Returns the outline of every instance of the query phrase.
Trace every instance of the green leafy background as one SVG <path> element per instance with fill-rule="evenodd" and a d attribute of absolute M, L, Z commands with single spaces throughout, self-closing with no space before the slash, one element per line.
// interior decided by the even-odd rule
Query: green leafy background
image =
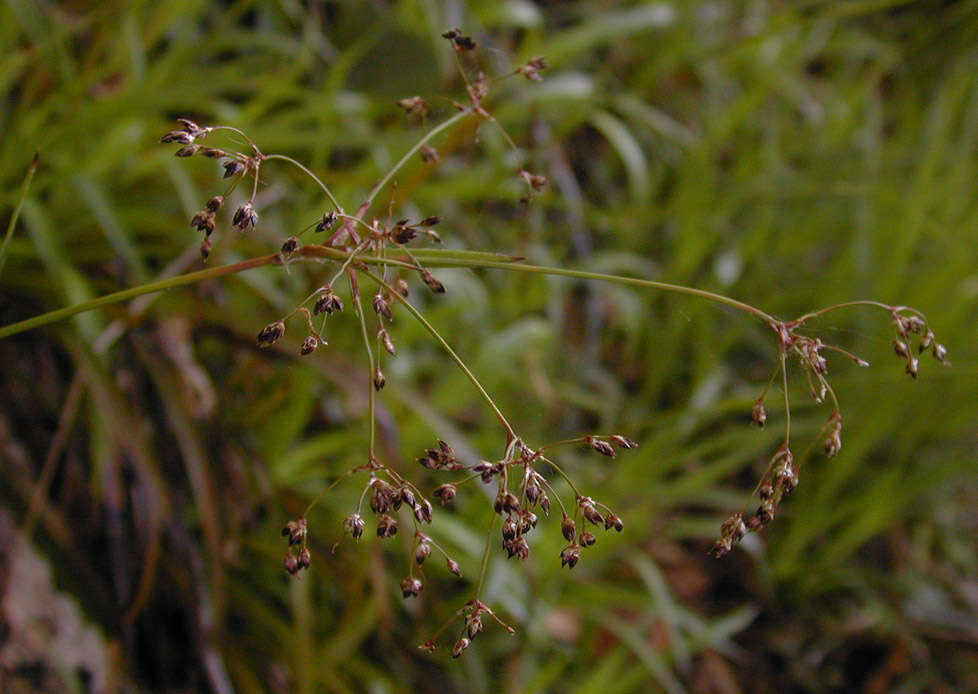
<path fill-rule="evenodd" d="M 772 333 L 752 317 L 685 296 L 495 270 L 439 270 L 446 297 L 413 288 L 413 300 L 476 372 L 531 446 L 580 434 L 621 432 L 642 443 L 613 462 L 582 449 L 558 458 L 578 484 L 624 517 L 625 533 L 602 534 L 571 574 L 559 567 L 559 523 L 543 520 L 523 566 L 493 550 L 485 598 L 518 634 L 490 625 L 460 660 L 416 649 L 471 593 L 491 512 L 480 489 L 464 487 L 453 510 L 437 511 L 431 533 L 457 556 L 467 579 L 430 567 L 421 599 L 404 604 L 396 585 L 406 572 L 410 541 L 343 540 L 341 523 L 361 491 L 354 481 L 331 492 L 309 517 L 314 565 L 297 581 L 283 575 L 281 527 L 333 478 L 365 460 L 367 378 L 357 323 L 349 311 L 329 320 L 329 347 L 300 360 L 295 329 L 273 351 L 257 351 L 253 336 L 305 297 L 325 271 L 319 267 L 264 268 L 121 304 L 0 341 L 0 508 L 22 526 L 40 478 L 46 483 L 30 533 L 55 581 L 106 639 L 108 664 L 88 664 L 126 691 L 305 692 L 945 692 L 978 690 L 978 567 L 975 516 L 978 112 L 978 3 L 882 0 L 635 3 L 417 0 L 390 2 L 9 2 L 0 6 L 0 217 L 6 226 L 35 149 L 41 159 L 0 274 L 0 323 L 4 324 L 199 266 L 198 237 L 186 222 L 221 185 L 214 161 L 177 159 L 157 141 L 179 115 L 240 127 L 267 151 L 288 153 L 318 172 L 349 210 L 425 131 L 466 99 L 445 30 L 460 25 L 480 44 L 471 70 L 503 75 L 538 54 L 551 63 L 540 85 L 513 78 L 494 86 L 487 105 L 551 186 L 526 207 L 512 152 L 491 124 L 465 124 L 438 139 L 440 165 L 408 164 L 374 210 L 382 218 L 391 197 L 395 218 L 438 214 L 446 247 L 519 254 L 530 262 L 644 277 L 726 293 L 782 317 L 858 297 L 914 306 L 926 313 L 954 366 L 922 360 L 919 381 L 907 379 L 891 347 L 893 328 L 886 313 L 860 307 L 813 323 L 820 337 L 869 359 L 870 370 L 829 358 L 846 425 L 839 457 L 807 456 L 799 487 L 770 528 L 720 561 L 706 555 L 724 517 L 743 508 L 781 434 L 785 412 L 772 397 L 767 430 L 749 427 L 749 411 L 777 360 Z M 468 462 L 500 457 L 505 438 L 468 383 L 418 325 L 402 312 L 393 326 L 398 355 L 388 362 L 378 421 L 381 455 L 429 490 L 446 480 L 412 462 L 440 436 Z M 209 266 L 269 253 L 328 209 L 320 191 L 282 163 L 263 166 L 259 228 L 242 235 L 220 222 Z M 66 670 L 52 651 L 38 670 L 5 662 L 0 674 L 30 691 L 52 680 L 80 692 L 93 677 Z M 795 447 L 815 440 L 830 410 L 812 403 L 796 370 L 791 390 Z M 425 126 L 407 120 L 393 102 L 418 93 L 435 112 Z"/>

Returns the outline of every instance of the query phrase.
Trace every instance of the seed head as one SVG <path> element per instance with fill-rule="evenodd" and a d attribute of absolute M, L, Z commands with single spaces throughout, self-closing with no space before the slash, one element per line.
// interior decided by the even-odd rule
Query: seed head
<path fill-rule="evenodd" d="M 431 164 L 438 163 L 440 158 L 436 149 L 430 146 L 426 145 L 420 149 L 420 158 L 426 163 Z"/>
<path fill-rule="evenodd" d="M 213 213 L 206 210 L 202 210 L 194 215 L 191 221 L 190 226 L 209 235 L 215 230 L 215 217 Z"/>
<path fill-rule="evenodd" d="M 432 521 L 432 511 L 433 511 L 431 503 L 426 499 L 421 499 L 414 507 L 414 514 L 417 521 L 430 524 Z"/>
<path fill-rule="evenodd" d="M 613 528 L 618 532 L 622 532 L 623 528 L 623 521 L 615 514 L 609 511 L 604 518 L 604 525 L 606 530 Z"/>
<path fill-rule="evenodd" d="M 393 356 L 395 353 L 395 348 L 391 338 L 387 330 L 382 325 L 378 330 L 378 335 L 386 351 Z"/>
<path fill-rule="evenodd" d="M 216 159 L 222 158 L 227 156 L 227 152 L 225 150 L 218 148 L 211 148 L 205 147 L 200 149 L 200 153 L 204 156 L 209 158 Z"/>
<path fill-rule="evenodd" d="M 579 561 L 581 553 L 581 549 L 577 544 L 572 544 L 562 550 L 560 554 L 561 562 L 562 567 L 566 565 L 571 569 L 573 569 Z"/>
<path fill-rule="evenodd" d="M 474 50 L 476 45 L 470 36 L 463 35 L 460 29 L 457 28 L 443 33 L 442 37 L 451 41 L 454 48 L 458 53 Z"/>
<path fill-rule="evenodd" d="M 905 371 L 913 378 L 916 379 L 918 375 L 919 360 L 915 357 L 912 356 L 907 359 L 907 363 Z"/>
<path fill-rule="evenodd" d="M 453 574 L 458 577 L 462 577 L 462 572 L 459 564 L 454 560 L 449 557 L 446 561 L 448 570 Z"/>
<path fill-rule="evenodd" d="M 593 501 L 590 497 L 580 497 L 578 501 L 583 517 L 593 524 L 598 525 L 603 523 L 604 519 L 601 513 L 596 508 Z"/>
<path fill-rule="evenodd" d="M 381 370 L 378 365 L 375 369 L 373 380 L 373 385 L 376 391 L 383 389 L 386 383 L 386 378 Z"/>
<path fill-rule="evenodd" d="M 461 656 L 464 651 L 468 648 L 471 642 L 468 637 L 461 637 L 454 645 L 452 649 L 452 657 L 457 658 Z"/>
<path fill-rule="evenodd" d="M 197 153 L 200 149 L 200 145 L 194 144 L 189 144 L 182 147 L 175 152 L 175 156 L 182 157 L 188 157 L 192 156 Z"/>
<path fill-rule="evenodd" d="M 611 458 L 615 458 L 617 454 L 612 445 L 606 441 L 592 437 L 587 437 L 587 443 L 591 448 L 601 454 Z"/>
<path fill-rule="evenodd" d="M 576 534 L 576 523 L 571 517 L 564 513 L 561 524 L 561 531 L 564 537 L 567 541 L 572 542 Z"/>
<path fill-rule="evenodd" d="M 185 145 L 189 145 L 193 143 L 194 138 L 193 135 L 185 130 L 176 130 L 168 133 L 161 137 L 160 143 L 177 143 Z"/>
<path fill-rule="evenodd" d="M 245 169 L 245 165 L 241 162 L 237 160 L 231 160 L 224 163 L 223 167 L 225 172 L 224 173 L 223 178 L 230 178 L 240 173 Z"/>
<path fill-rule="evenodd" d="M 332 288 L 327 286 L 323 288 L 319 291 L 323 292 L 319 297 L 314 305 L 313 314 L 318 315 L 325 312 L 329 315 L 335 312 L 342 311 L 344 307 L 343 303 L 339 297 L 333 292 Z"/>
<path fill-rule="evenodd" d="M 475 611 L 466 618 L 466 631 L 470 639 L 474 639 L 478 634 L 483 631 L 483 624 L 481 614 L 479 611 Z"/>
<path fill-rule="evenodd" d="M 383 293 L 378 292 L 373 299 L 373 308 L 375 312 L 389 321 L 392 320 L 392 312 L 388 301 Z"/>
<path fill-rule="evenodd" d="M 289 545 L 292 546 L 302 543 L 305 539 L 307 535 L 307 520 L 303 517 L 288 522 L 282 530 L 281 535 L 289 537 Z"/>
<path fill-rule="evenodd" d="M 365 522 L 359 513 L 353 513 L 346 517 L 344 521 L 344 529 L 349 532 L 354 539 L 357 540 L 361 537 L 365 528 Z"/>
<path fill-rule="evenodd" d="M 284 567 L 287 573 L 291 575 L 296 575 L 300 568 L 298 558 L 290 552 L 284 556 Z"/>
<path fill-rule="evenodd" d="M 249 201 L 238 208 L 235 213 L 232 220 L 232 226 L 236 227 L 243 231 L 247 230 L 249 226 L 253 227 L 257 225 L 259 217 L 253 206 L 252 202 Z"/>
<path fill-rule="evenodd" d="M 299 552 L 297 559 L 298 569 L 306 569 L 310 567 L 311 561 L 311 553 L 309 549 L 304 546 Z"/>
<path fill-rule="evenodd" d="M 520 507 L 518 498 L 511 492 L 500 490 L 494 501 L 493 507 L 496 513 L 512 513 L 518 511 Z"/>
<path fill-rule="evenodd" d="M 594 545 L 596 542 L 596 536 L 589 531 L 585 531 L 580 533 L 579 540 L 580 545 L 584 547 L 588 547 Z"/>
<path fill-rule="evenodd" d="M 376 532 L 378 537 L 383 538 L 392 537 L 397 534 L 398 528 L 397 522 L 391 515 L 384 514 L 379 518 Z"/>
<path fill-rule="evenodd" d="M 638 443 L 631 439 L 621 435 L 616 434 L 609 437 L 609 441 L 613 444 L 624 449 L 632 449 L 638 447 Z"/>
<path fill-rule="evenodd" d="M 441 502 L 443 506 L 450 502 L 456 495 L 457 491 L 455 486 L 451 484 L 443 484 L 434 490 L 434 494 Z"/>
<path fill-rule="evenodd" d="M 418 544 L 415 551 L 415 559 L 417 564 L 420 566 L 431 553 L 431 546 L 425 537 Z"/>
<path fill-rule="evenodd" d="M 409 287 L 407 282 L 404 278 L 398 277 L 395 284 L 395 288 L 398 294 L 406 298 L 409 294 Z"/>
<path fill-rule="evenodd" d="M 909 355 L 909 351 L 906 343 L 898 339 L 894 339 L 893 344 L 894 351 L 896 355 L 902 358 L 907 358 Z"/>
<path fill-rule="evenodd" d="M 225 197 L 219 195 L 211 198 L 205 203 L 205 207 L 207 211 L 214 213 L 220 210 L 223 205 L 225 201 Z"/>
<path fill-rule="evenodd" d="M 418 116 L 422 118 L 426 117 L 428 113 L 428 106 L 424 99 L 419 96 L 410 97 L 400 99 L 395 103 L 400 107 L 409 115 Z"/>
<path fill-rule="evenodd" d="M 314 336 L 307 336 L 304 340 L 300 349 L 300 354 L 304 356 L 308 355 L 315 351 L 319 344 L 319 340 Z"/>
<path fill-rule="evenodd" d="M 296 236 L 291 236 L 285 241 L 281 247 L 281 253 L 284 255 L 289 255 L 295 252 L 299 245 L 299 240 Z"/>
<path fill-rule="evenodd" d="M 766 422 L 767 417 L 762 398 L 758 399 L 754 404 L 751 415 L 752 420 L 758 427 L 763 428 Z"/>
<path fill-rule="evenodd" d="M 403 598 L 414 597 L 418 597 L 423 587 L 420 579 L 410 576 L 403 579 L 400 585 L 402 592 Z"/>
<path fill-rule="evenodd" d="M 279 320 L 264 327 L 259 334 L 257 338 L 258 347 L 265 348 L 273 344 L 285 334 L 285 325 L 283 321 Z"/>
<path fill-rule="evenodd" d="M 439 293 L 443 294 L 446 290 L 444 286 L 432 273 L 425 269 L 421 269 L 422 278 L 425 284 L 435 293 Z"/>

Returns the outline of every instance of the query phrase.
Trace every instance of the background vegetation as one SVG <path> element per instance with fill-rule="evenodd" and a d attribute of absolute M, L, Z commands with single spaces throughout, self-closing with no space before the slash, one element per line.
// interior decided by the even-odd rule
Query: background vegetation
<path fill-rule="evenodd" d="M 871 298 L 922 309 L 951 353 L 952 369 L 927 362 L 913 383 L 891 351 L 892 326 L 884 313 L 861 308 L 820 321 L 819 334 L 867 358 L 871 370 L 831 361 L 845 420 L 843 452 L 833 460 L 813 454 L 779 519 L 721 561 L 706 556 L 723 518 L 743 507 L 779 438 L 783 409 L 770 404 L 767 430 L 751 429 L 748 416 L 777 356 L 771 332 L 750 317 L 692 299 L 612 286 L 497 271 L 438 270 L 448 294 L 412 294 L 533 444 L 593 432 L 622 432 L 642 446 L 610 462 L 583 450 L 560 457 L 574 478 L 623 515 L 626 532 L 602 536 L 573 572 L 560 571 L 557 522 L 544 523 L 525 565 L 492 554 L 486 595 L 518 634 L 490 627 L 459 661 L 415 648 L 472 592 L 469 584 L 433 570 L 420 600 L 403 605 L 397 588 L 408 548 L 342 540 L 340 527 L 360 488 L 341 485 L 310 516 L 313 568 L 298 581 L 283 575 L 281 530 L 331 478 L 364 460 L 366 369 L 355 320 L 346 313 L 330 324 L 330 347 L 300 361 L 293 333 L 277 353 L 256 350 L 257 330 L 293 307 L 313 286 L 309 267 L 265 268 L 112 307 L 0 341 L 0 519 L 4 605 L 0 677 L 14 691 L 123 687 L 126 691 L 305 692 L 961 692 L 978 690 L 978 580 L 975 454 L 978 124 L 978 2 L 836 2 L 563 2 L 416 0 L 392 2 L 9 2 L 0 5 L 0 220 L 5 226 L 35 149 L 41 160 L 0 276 L 0 325 L 201 265 L 190 216 L 221 189 L 214 162 L 176 159 L 157 141 L 179 115 L 238 126 L 268 150 L 289 153 L 320 174 L 349 210 L 425 130 L 399 113 L 394 100 L 420 93 L 445 118 L 464 94 L 449 45 L 437 36 L 457 24 L 475 37 L 484 69 L 500 75 L 541 54 L 551 65 L 540 85 L 511 79 L 495 88 L 489 106 L 552 186 L 525 207 L 511 152 L 492 127 L 462 127 L 439 139 L 440 166 L 411 163 L 398 177 L 394 217 L 439 214 L 445 246 L 519 254 L 534 262 L 640 276 L 721 291 L 784 318 L 847 299 Z M 421 474 L 413 460 L 440 435 L 468 461 L 500 455 L 499 427 L 434 343 L 405 315 L 397 321 L 380 416 L 381 450 L 431 489 L 445 479 Z M 271 252 L 327 209 L 321 194 L 292 170 L 264 166 L 259 228 L 244 235 L 219 225 L 210 266 Z M 474 488 L 434 526 L 470 576 L 476 572 L 491 510 Z M 68 596 L 99 637 L 71 638 L 67 606 L 40 631 L 12 613 L 55 600 L 53 591 Z M 815 438 L 827 415 L 794 380 L 796 441 Z M 25 526 L 44 559 L 28 566 L 14 528 Z"/>

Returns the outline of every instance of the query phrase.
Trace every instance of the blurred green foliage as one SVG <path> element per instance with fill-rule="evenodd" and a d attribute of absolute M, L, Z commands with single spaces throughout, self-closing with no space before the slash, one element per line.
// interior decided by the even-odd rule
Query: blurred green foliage
<path fill-rule="evenodd" d="M 720 291 L 782 317 L 860 297 L 924 310 L 950 354 L 952 369 L 926 361 L 912 383 L 891 350 L 892 327 L 885 313 L 858 308 L 819 320 L 817 334 L 870 360 L 871 370 L 829 360 L 846 422 L 840 456 L 809 455 L 797 490 L 769 530 L 719 562 L 705 555 L 723 517 L 746 505 L 783 426 L 783 409 L 771 403 L 767 430 L 749 428 L 749 412 L 776 360 L 774 336 L 755 319 L 686 297 L 500 271 L 439 270 L 445 298 L 414 290 L 412 298 L 473 368 L 530 445 L 593 432 L 622 432 L 642 444 L 612 462 L 581 450 L 559 455 L 575 481 L 623 515 L 623 535 L 602 535 L 570 575 L 559 568 L 559 524 L 544 520 L 523 566 L 492 553 L 485 598 L 519 633 L 490 627 L 459 661 L 416 649 L 470 595 L 471 585 L 432 568 L 420 600 L 403 604 L 397 589 L 411 547 L 341 539 L 341 520 L 357 504 L 358 483 L 340 485 L 310 516 L 313 568 L 298 581 L 282 575 L 280 527 L 336 476 L 365 460 L 367 375 L 357 324 L 349 312 L 330 319 L 328 348 L 300 361 L 294 331 L 274 353 L 257 351 L 253 335 L 305 297 L 324 272 L 316 267 L 265 268 L 105 309 L 0 341 L 0 500 L 18 521 L 25 518 L 43 468 L 48 486 L 32 533 L 60 581 L 114 645 L 114 673 L 131 691 L 350 692 L 945 692 L 978 690 L 975 477 L 978 118 L 978 5 L 975 1 L 689 2 L 402 0 L 395 2 L 8 2 L 0 6 L 0 217 L 5 225 L 35 149 L 42 157 L 0 277 L 0 324 L 200 266 L 190 216 L 222 188 L 214 162 L 177 159 L 157 141 L 178 115 L 242 128 L 268 152 L 288 153 L 316 171 L 350 210 L 425 130 L 399 113 L 395 99 L 421 94 L 444 119 L 465 95 L 444 30 L 458 25 L 476 38 L 481 69 L 498 76 L 541 54 L 551 65 L 540 85 L 512 79 L 494 86 L 487 105 L 552 186 L 525 207 L 512 153 L 494 128 L 465 125 L 439 139 L 440 165 L 411 164 L 396 177 L 394 218 L 439 214 L 446 247 L 520 254 L 532 262 L 646 277 Z M 439 436 L 452 443 L 466 462 L 501 456 L 504 437 L 469 385 L 420 327 L 401 314 L 378 419 L 382 455 L 430 489 L 446 480 L 412 461 Z M 243 235 L 219 225 L 211 265 L 268 253 L 328 209 L 320 191 L 286 167 L 270 163 L 263 168 L 259 228 Z M 491 511 L 479 490 L 464 488 L 452 510 L 439 512 L 431 532 L 475 576 Z M 810 402 L 801 377 L 792 382 L 794 441 L 815 440 L 830 410 Z"/>

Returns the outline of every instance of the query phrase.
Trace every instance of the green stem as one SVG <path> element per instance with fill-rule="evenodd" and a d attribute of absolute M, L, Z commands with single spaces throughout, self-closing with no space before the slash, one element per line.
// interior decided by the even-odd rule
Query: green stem
<path fill-rule="evenodd" d="M 491 549 L 494 546 L 493 537 L 498 516 L 494 511 L 491 519 L 488 531 L 488 539 L 483 554 L 479 573 L 474 594 L 474 599 L 479 600 L 487 572 Z"/>
<path fill-rule="evenodd" d="M 335 197 L 326 185 L 310 170 L 305 166 L 296 160 L 288 156 L 280 154 L 271 154 L 263 156 L 266 159 L 278 159 L 292 164 L 300 169 L 315 181 L 325 193 L 330 200 L 337 212 L 342 213 L 342 209 Z"/>
<path fill-rule="evenodd" d="M 230 275 L 261 266 L 277 264 L 281 261 L 278 253 L 207 269 L 140 285 L 132 288 L 116 292 L 84 302 L 42 314 L 26 320 L 0 327 L 0 339 L 39 327 L 66 319 L 80 313 L 129 300 L 143 295 L 196 283 L 203 280 Z"/>
<path fill-rule="evenodd" d="M 413 146 L 387 173 L 374 187 L 368 194 L 366 199 L 361 208 L 364 211 L 369 208 L 377 194 L 381 191 L 395 174 L 399 170 L 430 140 L 437 135 L 471 114 L 467 111 L 461 111 L 434 128 Z"/>
<path fill-rule="evenodd" d="M 379 285 L 384 287 L 391 295 L 402 303 L 412 315 L 441 346 L 473 385 L 487 404 L 494 412 L 507 433 L 508 441 L 511 442 L 517 438 L 513 429 L 494 401 L 465 363 L 441 335 L 415 307 L 379 276 L 368 270 L 362 271 Z"/>
<path fill-rule="evenodd" d="M 11 216 L 2 245 L 0 248 L 0 272 L 1 274 L 6 260 L 7 247 L 13 235 L 26 196 L 39 162 L 39 155 L 36 151 L 32 162 L 29 167 L 22 184 L 15 207 Z"/>
<path fill-rule="evenodd" d="M 351 295 L 354 301 L 354 308 L 360 323 L 364 345 L 368 360 L 369 368 L 368 380 L 369 410 L 368 416 L 369 420 L 369 460 L 373 461 L 375 454 L 376 418 L 376 388 L 374 382 L 376 365 L 371 347 L 358 284 L 354 270 L 350 270 Z"/>

